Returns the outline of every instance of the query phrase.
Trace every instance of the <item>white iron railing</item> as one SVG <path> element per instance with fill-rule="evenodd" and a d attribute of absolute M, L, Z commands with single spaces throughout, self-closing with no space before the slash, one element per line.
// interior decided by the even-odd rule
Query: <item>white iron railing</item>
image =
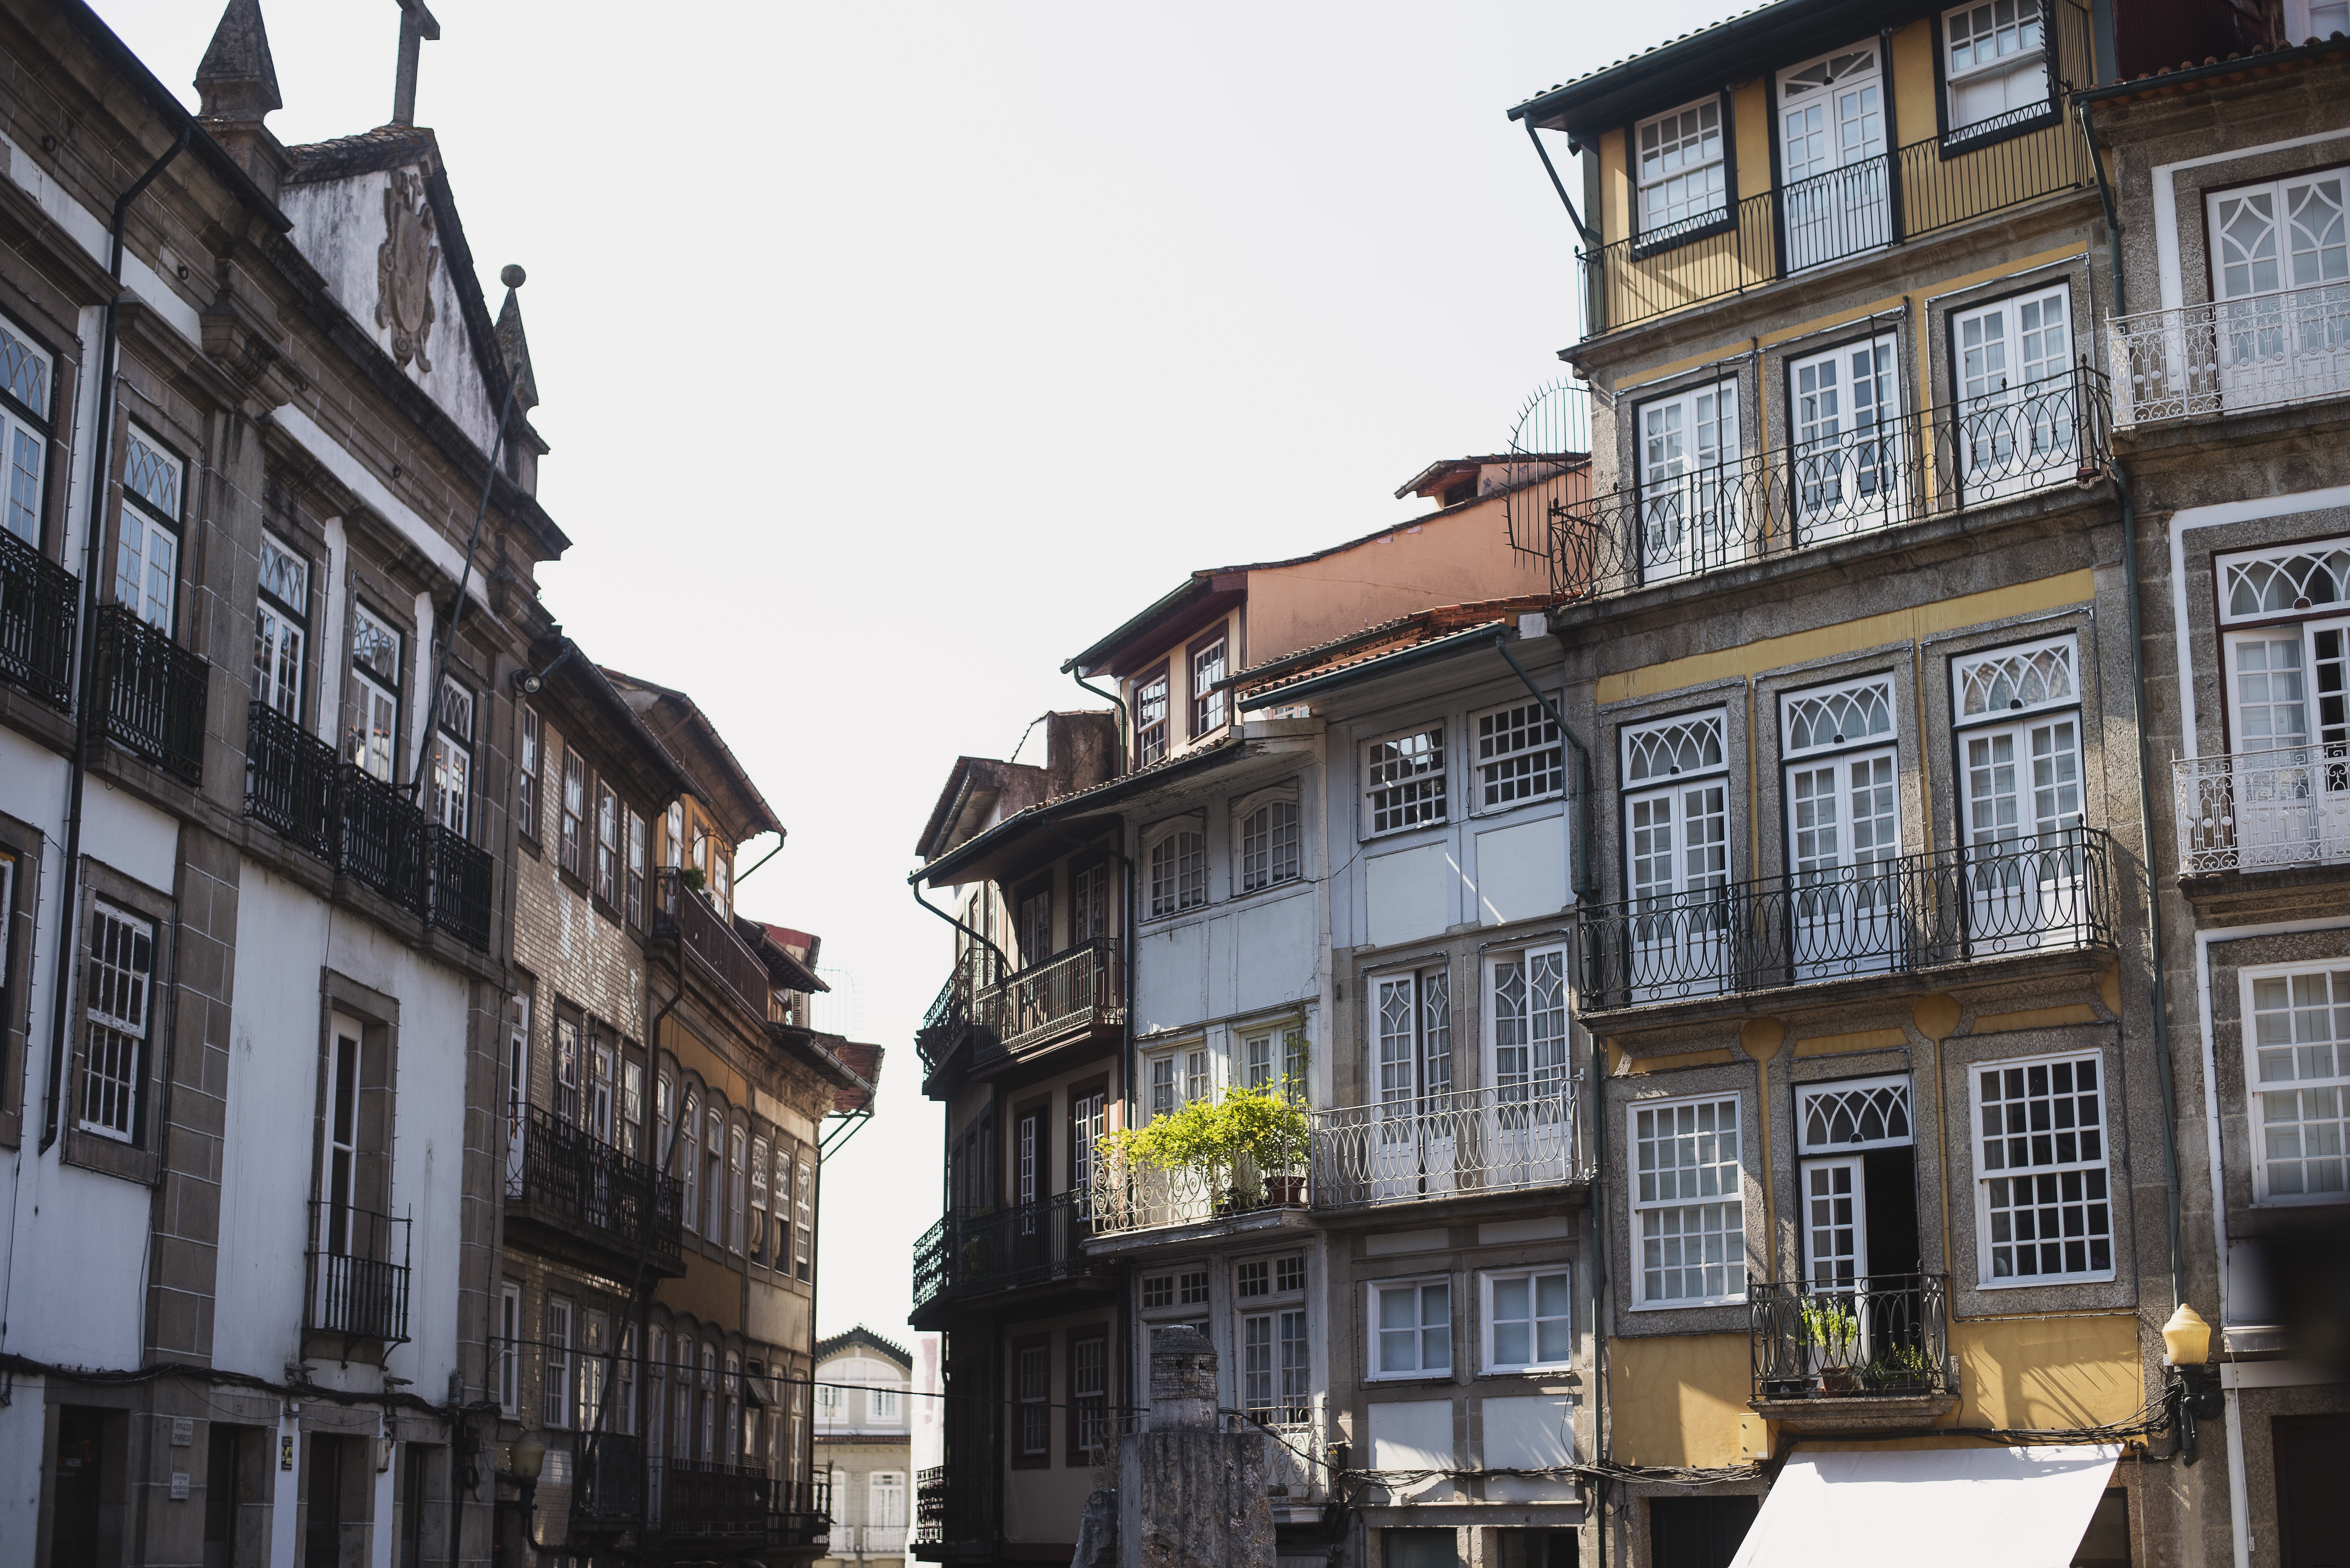
<path fill-rule="evenodd" d="M 1578 1092 L 1581 1075 L 1552 1073 L 1521 1084 L 1405 1097 L 1379 1104 L 1313 1113 L 1309 1166 L 1314 1207 L 1328 1209 L 1393 1204 L 1461 1193 L 1504 1191 L 1566 1183 L 1583 1179 Z"/>
<path fill-rule="evenodd" d="M 1243 1158 L 1239 1171 L 1214 1175 L 1200 1166 L 1167 1168 L 1134 1164 L 1107 1152 L 1093 1162 L 1090 1203 L 1083 1220 L 1097 1236 L 1185 1225 L 1211 1219 L 1304 1205 L 1306 1181 L 1303 1173 L 1265 1174 Z"/>
<path fill-rule="evenodd" d="M 2112 317 L 2108 323 L 2116 425 L 2274 407 L 2350 393 L 2350 283 L 2339 283 Z"/>
<path fill-rule="evenodd" d="M 2179 866 L 2182 876 L 2282 867 L 2350 859 L 2350 747 L 2336 743 L 2177 760 L 2174 763 Z"/>
<path fill-rule="evenodd" d="M 902 1558 L 906 1551 L 909 1527 L 904 1525 L 835 1524 L 831 1526 L 827 1555 L 836 1558 Z"/>

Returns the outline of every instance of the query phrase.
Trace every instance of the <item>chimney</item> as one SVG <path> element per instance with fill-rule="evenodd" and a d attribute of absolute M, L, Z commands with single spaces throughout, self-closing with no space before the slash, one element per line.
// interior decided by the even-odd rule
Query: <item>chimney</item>
<path fill-rule="evenodd" d="M 1105 709 L 1063 712 L 1055 711 L 1045 714 L 1047 799 L 1056 799 L 1107 782 L 1117 775 L 1119 737 L 1115 712 Z"/>
<path fill-rule="evenodd" d="M 283 107 L 258 0 L 230 0 L 200 63 L 193 83 L 200 94 L 199 121 L 274 202 L 291 162 L 281 142 L 265 125 L 265 115 Z"/>

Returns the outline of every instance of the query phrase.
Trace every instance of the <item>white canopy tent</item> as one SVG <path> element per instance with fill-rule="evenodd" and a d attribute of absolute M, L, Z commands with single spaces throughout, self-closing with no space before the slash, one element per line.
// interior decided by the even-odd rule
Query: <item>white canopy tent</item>
<path fill-rule="evenodd" d="M 1913 1568 L 2068 1568 L 2110 1479 L 2119 1452 L 2118 1445 L 1985 1446 L 1934 1449 L 1798 1451 L 1784 1466 L 1731 1563 L 1731 1568 L 1880 1568 L 1890 1561 Z"/>

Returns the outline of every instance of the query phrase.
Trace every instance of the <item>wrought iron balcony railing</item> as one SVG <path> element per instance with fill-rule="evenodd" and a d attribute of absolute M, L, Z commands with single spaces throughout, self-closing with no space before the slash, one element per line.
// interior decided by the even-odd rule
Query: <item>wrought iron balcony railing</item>
<path fill-rule="evenodd" d="M 72 656 L 80 596 L 80 580 L 14 534 L 0 529 L 0 678 L 25 689 L 59 711 L 70 711 L 73 688 Z"/>
<path fill-rule="evenodd" d="M 1379 1104 L 1313 1112 L 1309 1148 L 1310 1184 L 1315 1209 L 1339 1209 L 1405 1203 L 1430 1199 L 1555 1186 L 1587 1179 L 1580 1141 L 1579 1075 L 1551 1072 L 1517 1084 L 1403 1097 Z"/>
<path fill-rule="evenodd" d="M 574 1519 L 613 1524 L 634 1521 L 643 1500 L 645 1461 L 640 1440 L 633 1434 L 595 1431 L 575 1436 L 574 1480 L 571 1507 Z"/>
<path fill-rule="evenodd" d="M 831 1498 L 828 1481 L 781 1482 L 775 1483 L 765 1534 L 765 1544 L 778 1548 L 803 1548 L 824 1542 L 836 1528 L 830 1522 Z"/>
<path fill-rule="evenodd" d="M 2095 481 L 2109 454 L 2105 379 L 2084 363 L 2038 381 L 1818 436 L 1793 446 L 1745 454 L 1579 500 L 1568 493 L 1512 530 L 1514 546 L 1549 560 L 1553 593 L 1563 600 L 1601 597 L 1762 562 L 1936 516 L 1985 506 L 2052 487 Z"/>
<path fill-rule="evenodd" d="M 1086 1272 L 1092 1267 L 1080 1244 L 1087 1231 L 1083 1195 L 1066 1193 L 986 1214 L 949 1214 L 916 1243 L 913 1293 L 917 1310 L 945 1294 L 978 1294 Z"/>
<path fill-rule="evenodd" d="M 1593 336 L 1710 301 L 1752 291 L 1826 264 L 1926 237 L 2062 192 L 2090 190 L 2095 180 L 2094 157 L 2080 130 L 2060 111 L 2061 95 L 1946 135 L 1927 139 L 1774 189 L 1664 228 L 1579 253 Z M 2048 6 L 2054 17 L 2051 73 L 2070 85 L 2092 82 L 2087 11 L 2072 0 Z"/>
<path fill-rule="evenodd" d="M 308 1253 L 304 1324 L 307 1331 L 395 1344 L 407 1341 L 411 1240 L 410 1220 L 314 1199 L 311 1202 L 311 1246 Z"/>
<path fill-rule="evenodd" d="M 1133 1164 L 1110 1154 L 1095 1158 L 1086 1222 L 1091 1234 L 1118 1234 L 1186 1225 L 1219 1217 L 1234 1217 L 1260 1211 L 1308 1206 L 1308 1163 L 1302 1151 L 1298 1165 L 1289 1171 L 1260 1171 L 1244 1161 L 1228 1180 L 1201 1167 L 1162 1168 Z"/>
<path fill-rule="evenodd" d="M 338 757 L 333 747 L 306 732 L 296 721 L 259 699 L 248 704 L 246 815 L 262 822 L 301 849 L 332 865 L 338 846 L 337 788 Z"/>
<path fill-rule="evenodd" d="M 337 774 L 338 866 L 344 873 L 404 908 L 421 913 L 424 907 L 424 876 L 422 852 L 423 813 L 390 784 L 356 764 L 345 763 Z"/>
<path fill-rule="evenodd" d="M 1994 957 L 2112 944 L 2111 840 L 2100 830 L 2074 826 L 2038 837 L 2019 838 L 1911 855 L 1866 865 L 1791 874 L 1671 895 L 1646 897 L 1588 909 L 1582 920 L 1585 1006 L 1597 1012 L 1920 970 Z"/>
<path fill-rule="evenodd" d="M 906 1525 L 847 1524 L 834 1523 L 830 1528 L 829 1555 L 837 1558 L 884 1557 L 895 1559 L 904 1555 L 909 1542 L 910 1531 Z"/>
<path fill-rule="evenodd" d="M 2110 318 L 2107 335 L 2116 396 L 2115 423 L 2125 428 L 2150 421 L 2277 408 L 2350 394 L 2350 283 L 2338 282 Z"/>
<path fill-rule="evenodd" d="M 1122 971 L 1117 940 L 1098 938 L 1013 975 L 978 995 L 972 1013 L 982 1035 L 976 1060 L 1015 1054 L 1066 1035 L 1097 1028 L 1114 1028 L 1123 1022 Z"/>
<path fill-rule="evenodd" d="M 941 1544 L 946 1539 L 950 1489 L 947 1468 L 941 1466 L 923 1469 L 917 1474 L 914 1540 L 917 1544 Z"/>
<path fill-rule="evenodd" d="M 545 1211 L 547 1217 L 624 1256 L 648 1255 L 660 1262 L 675 1263 L 681 1256 L 681 1182 L 542 1108 L 532 1106 L 525 1126 L 523 1158 L 508 1165 L 506 1198 Z"/>
<path fill-rule="evenodd" d="M 713 979 L 756 1018 L 764 1022 L 769 1017 L 774 982 L 764 962 L 751 950 L 703 894 L 686 885 L 680 867 L 665 867 L 659 871 L 653 936 L 674 940 L 695 956 Z"/>
<path fill-rule="evenodd" d="M 210 664 L 124 607 L 109 604 L 99 607 L 94 732 L 153 763 L 192 785 L 200 784 Z"/>
<path fill-rule="evenodd" d="M 1950 1391 L 1947 1278 L 1939 1274 L 1869 1276 L 1856 1282 L 1752 1283 L 1749 1288 L 1751 1365 L 1755 1397 L 1773 1400 L 1855 1397 L 1916 1397 Z"/>
<path fill-rule="evenodd" d="M 774 1488 L 763 1465 L 671 1459 L 667 1461 L 661 1483 L 661 1530 L 670 1535 L 765 1537 Z"/>
<path fill-rule="evenodd" d="M 927 1073 L 935 1071 L 978 1021 L 980 998 L 1002 981 L 1003 964 L 990 950 L 975 946 L 963 950 L 918 1029 L 916 1045 Z"/>
<path fill-rule="evenodd" d="M 2178 861 L 2181 876 L 2272 869 L 2350 861 L 2350 746 L 2335 743 L 2175 760 L 2174 774 Z"/>
<path fill-rule="evenodd" d="M 489 947 L 492 912 L 494 862 L 489 853 L 437 822 L 424 827 L 421 848 L 427 873 L 425 914 L 429 923 L 481 950 Z"/>

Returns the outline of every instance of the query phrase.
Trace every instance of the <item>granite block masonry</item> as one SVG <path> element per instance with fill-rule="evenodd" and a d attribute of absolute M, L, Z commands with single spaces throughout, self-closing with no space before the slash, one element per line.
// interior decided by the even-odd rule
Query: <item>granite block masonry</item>
<path fill-rule="evenodd" d="M 1147 1430 L 1120 1438 L 1116 1503 L 1115 1562 L 1130 1568 L 1274 1568 L 1274 1530 L 1267 1492 L 1271 1478 L 1262 1433 L 1228 1429 L 1216 1407 L 1216 1355 L 1206 1337 L 1187 1324 L 1158 1331 L 1150 1355 L 1150 1407 Z M 1111 1560 L 1096 1527 L 1106 1511 L 1098 1493 L 1090 1501 L 1075 1562 L 1088 1564 Z"/>

